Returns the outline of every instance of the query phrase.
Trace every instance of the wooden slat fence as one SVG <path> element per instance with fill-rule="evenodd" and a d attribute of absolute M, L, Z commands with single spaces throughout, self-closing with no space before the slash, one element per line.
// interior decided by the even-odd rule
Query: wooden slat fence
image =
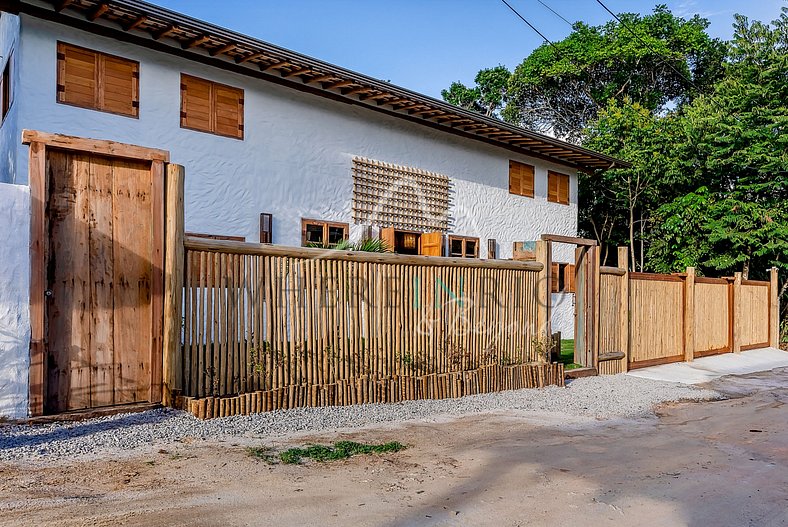
<path fill-rule="evenodd" d="M 265 408 L 326 404 L 343 404 L 458 394 L 563 382 L 555 367 L 526 368 L 521 366 L 539 361 L 548 346 L 537 330 L 541 262 L 491 261 L 332 251 L 188 238 L 185 242 L 185 269 L 182 360 L 176 383 L 183 398 L 225 398 L 256 392 Z"/>
<path fill-rule="evenodd" d="M 686 273 L 670 275 L 626 272 L 626 250 L 619 254 L 619 268 L 601 267 L 600 272 L 599 305 L 600 310 L 598 371 L 602 374 L 616 374 L 629 369 L 694 359 L 711 355 L 777 345 L 779 336 L 778 315 L 777 270 L 772 268 L 769 281 L 742 280 L 740 272 L 735 277 L 721 278 L 697 277 L 693 268 L 688 268 Z"/>

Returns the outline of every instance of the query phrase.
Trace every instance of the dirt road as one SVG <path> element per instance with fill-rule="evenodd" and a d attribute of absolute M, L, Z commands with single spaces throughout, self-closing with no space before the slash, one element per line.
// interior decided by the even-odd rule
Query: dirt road
<path fill-rule="evenodd" d="M 366 442 L 401 441 L 411 446 L 405 451 L 380 457 L 359 457 L 327 464 L 270 465 L 249 456 L 244 446 L 225 443 L 191 445 L 182 443 L 128 460 L 105 460 L 55 465 L 0 464 L 0 525 L 178 525 L 211 526 L 244 525 L 386 526 L 415 525 L 653 525 L 768 526 L 788 523 L 788 371 L 717 380 L 713 386 L 737 396 L 734 400 L 681 404 L 661 408 L 655 417 L 631 421 L 580 421 L 558 424 L 531 414 L 492 414 L 348 434 L 312 436 L 307 441 L 326 442 L 347 438 Z"/>

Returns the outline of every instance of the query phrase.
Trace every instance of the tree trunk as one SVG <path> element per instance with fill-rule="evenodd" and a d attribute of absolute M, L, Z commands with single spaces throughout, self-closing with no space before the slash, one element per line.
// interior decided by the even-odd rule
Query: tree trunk
<path fill-rule="evenodd" d="M 750 261 L 749 257 L 743 262 L 742 275 L 743 280 L 747 280 L 748 278 L 750 267 Z"/>

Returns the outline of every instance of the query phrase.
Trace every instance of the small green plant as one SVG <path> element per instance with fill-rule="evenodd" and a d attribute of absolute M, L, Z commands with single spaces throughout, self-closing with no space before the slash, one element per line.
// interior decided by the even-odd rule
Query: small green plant
<path fill-rule="evenodd" d="M 266 462 L 270 464 L 275 462 L 276 457 L 273 451 L 270 447 L 263 446 L 259 447 L 251 447 L 247 448 L 247 454 L 252 457 L 259 459 Z"/>
<path fill-rule="evenodd" d="M 320 462 L 331 461 L 345 459 L 355 455 L 364 454 L 379 454 L 391 452 L 397 452 L 406 448 L 406 446 L 398 442 L 392 442 L 376 445 L 359 443 L 351 441 L 338 441 L 333 446 L 321 445 L 308 445 L 303 448 L 292 448 L 284 451 L 279 454 L 280 461 L 285 464 L 299 464 L 303 458 L 309 458 L 315 461 Z"/>
<path fill-rule="evenodd" d="M 356 242 L 352 242 L 348 240 L 342 240 L 335 244 L 317 243 L 313 242 L 306 245 L 311 248 L 330 249 L 344 251 L 373 252 L 378 253 L 390 252 L 392 250 L 385 241 L 377 238 L 366 238 Z"/>

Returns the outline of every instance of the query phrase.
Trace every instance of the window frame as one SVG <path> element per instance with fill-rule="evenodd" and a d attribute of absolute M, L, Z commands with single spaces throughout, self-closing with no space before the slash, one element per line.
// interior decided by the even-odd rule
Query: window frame
<path fill-rule="evenodd" d="M 345 240 L 349 239 L 349 223 L 314 219 L 302 218 L 301 221 L 301 247 L 310 247 L 309 244 L 315 242 L 307 242 L 306 236 L 307 230 L 307 225 L 318 225 L 322 227 L 322 231 L 323 240 L 322 245 L 329 247 L 335 247 L 337 244 L 328 244 L 329 227 L 340 228 L 344 230 L 342 239 Z"/>
<path fill-rule="evenodd" d="M 510 159 L 509 162 L 509 194 L 525 197 L 533 199 L 535 196 L 535 179 L 536 167 L 533 165 Z M 512 179 L 513 167 L 520 167 L 520 177 L 522 177 L 522 167 L 527 167 L 530 169 L 531 191 L 530 193 L 522 193 L 522 179 L 520 183 L 520 191 L 518 192 L 513 191 L 512 186 Z"/>
<path fill-rule="evenodd" d="M 480 240 L 478 237 L 455 235 L 448 235 L 448 257 L 469 258 L 479 258 L 479 246 Z M 452 241 L 462 241 L 462 256 L 455 256 L 452 251 Z M 475 249 L 474 254 L 470 256 L 468 255 L 467 244 L 468 240 L 475 243 Z"/>
<path fill-rule="evenodd" d="M 140 62 L 132 59 L 72 44 L 62 41 L 57 41 L 56 80 L 55 101 L 59 104 L 132 118 L 139 119 L 140 105 Z M 102 80 L 102 71 L 97 62 L 96 67 L 96 74 L 94 92 L 95 105 L 91 106 L 60 100 L 60 94 L 65 91 L 65 54 L 62 60 L 64 64 L 61 68 L 61 55 L 63 47 L 68 47 L 92 54 L 96 57 L 106 57 L 131 64 L 133 68 L 132 77 L 132 97 L 131 106 L 133 110 L 132 114 L 110 110 L 100 107 L 100 98 L 99 87 L 105 84 Z"/>
<path fill-rule="evenodd" d="M 188 130 L 200 132 L 243 141 L 245 140 L 245 89 L 225 84 L 201 77 L 181 72 L 180 77 L 180 128 Z M 211 88 L 211 93 L 208 111 L 212 128 L 211 130 L 186 125 L 187 113 L 184 107 L 186 90 L 184 82 L 185 77 L 209 84 Z M 235 91 L 240 93 L 239 102 L 240 107 L 239 112 L 238 129 L 240 133 L 236 135 L 227 134 L 216 131 L 216 107 L 215 90 L 217 86 L 228 90 Z"/>
<path fill-rule="evenodd" d="M 0 126 L 4 123 L 5 119 L 9 113 L 14 101 L 13 84 L 13 67 L 12 63 L 14 58 L 14 51 L 12 48 L 8 55 L 8 58 L 0 75 Z"/>
<path fill-rule="evenodd" d="M 567 174 L 562 173 L 550 170 L 548 170 L 548 177 L 547 198 L 548 202 L 564 205 L 571 205 L 571 177 Z M 550 198 L 551 181 L 555 179 L 558 183 L 558 188 L 556 192 L 557 198 L 554 200 Z M 561 200 L 560 185 L 560 181 L 565 178 L 566 182 L 566 201 Z"/>

